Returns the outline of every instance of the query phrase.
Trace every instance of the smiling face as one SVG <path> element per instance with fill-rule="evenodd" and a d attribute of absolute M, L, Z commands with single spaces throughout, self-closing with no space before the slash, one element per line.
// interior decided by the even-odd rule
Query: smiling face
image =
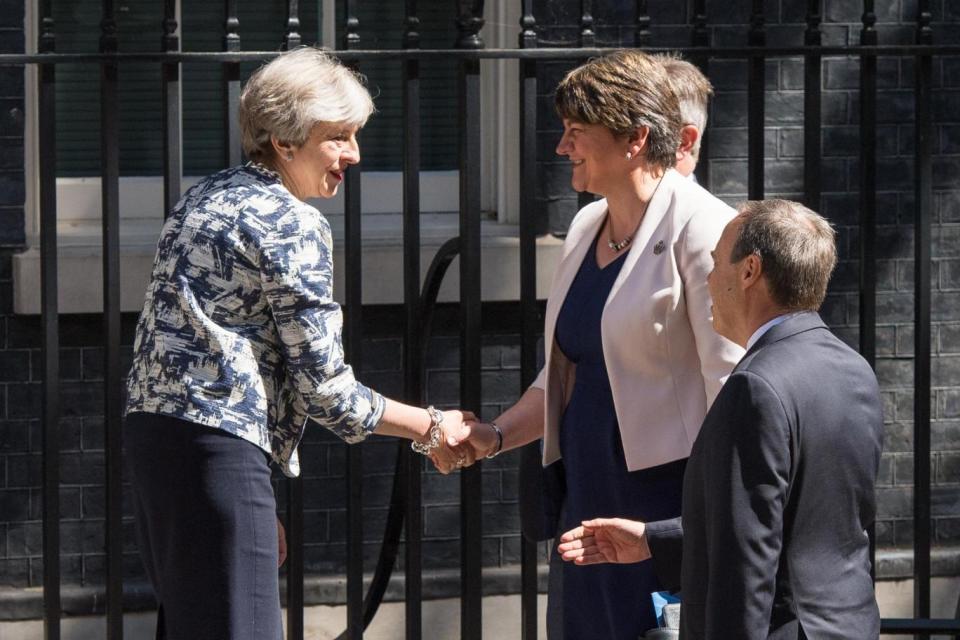
<path fill-rule="evenodd" d="M 356 137 L 359 127 L 342 123 L 325 123 L 314 126 L 306 142 L 299 147 L 286 151 L 280 149 L 281 157 L 276 164 L 284 178 L 284 182 L 295 196 L 303 200 L 310 198 L 331 198 L 336 194 L 346 168 L 360 161 L 359 147 Z"/>
<path fill-rule="evenodd" d="M 597 124 L 587 124 L 563 118 L 564 132 L 556 148 L 556 154 L 568 157 L 573 167 L 571 182 L 574 189 L 579 192 L 585 191 L 606 197 L 612 184 L 626 173 L 630 163 L 624 158 L 629 146 L 625 140 L 619 138 L 607 127 Z"/>

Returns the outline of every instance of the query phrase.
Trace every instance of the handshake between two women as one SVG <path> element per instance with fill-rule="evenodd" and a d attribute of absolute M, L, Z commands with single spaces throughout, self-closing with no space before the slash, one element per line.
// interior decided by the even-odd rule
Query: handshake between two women
<path fill-rule="evenodd" d="M 503 444 L 502 434 L 496 424 L 480 422 L 472 412 L 459 410 L 439 411 L 429 406 L 427 410 L 431 420 L 431 425 L 426 435 L 411 442 L 411 449 L 428 457 L 438 471 L 444 474 L 473 465 L 477 460 L 494 457 L 501 451 Z"/>

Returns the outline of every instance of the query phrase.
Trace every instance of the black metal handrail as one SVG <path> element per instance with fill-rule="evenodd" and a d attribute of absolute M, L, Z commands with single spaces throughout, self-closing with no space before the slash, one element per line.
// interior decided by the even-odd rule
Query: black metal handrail
<path fill-rule="evenodd" d="M 816 53 L 824 57 L 893 56 L 914 56 L 926 54 L 938 56 L 960 55 L 960 44 L 879 44 L 875 45 L 855 45 L 739 46 L 717 47 L 688 46 L 650 47 L 643 49 L 649 53 L 676 52 L 684 55 L 724 59 L 735 58 L 766 58 L 795 57 Z M 573 60 L 599 56 L 622 49 L 622 47 L 557 47 L 530 49 L 504 48 L 476 49 L 445 49 L 327 50 L 343 61 L 394 60 L 416 59 L 423 60 L 451 59 Z M 79 63 L 98 63 L 110 60 L 137 62 L 212 62 L 231 63 L 267 61 L 281 54 L 276 51 L 251 51 L 231 52 L 219 51 L 187 52 L 174 52 L 61 53 L 0 54 L 0 65 Z"/>

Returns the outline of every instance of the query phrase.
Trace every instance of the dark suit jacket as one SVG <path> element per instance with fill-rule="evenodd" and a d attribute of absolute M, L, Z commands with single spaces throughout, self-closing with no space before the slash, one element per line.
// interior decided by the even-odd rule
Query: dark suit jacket
<path fill-rule="evenodd" d="M 737 365 L 706 416 L 688 463 L 684 481 L 682 519 L 648 523 L 648 539 L 656 568 L 663 585 L 682 585 L 681 638 L 714 640 L 772 638 L 878 638 L 879 615 L 871 579 L 867 529 L 876 516 L 874 487 L 882 446 L 882 410 L 876 378 L 866 362 L 831 333 L 815 312 L 794 315 L 765 333 Z"/>

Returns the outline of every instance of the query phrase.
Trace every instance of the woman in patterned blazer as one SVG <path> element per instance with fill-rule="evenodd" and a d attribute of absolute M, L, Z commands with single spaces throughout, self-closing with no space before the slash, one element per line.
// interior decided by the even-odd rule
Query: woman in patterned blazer
<path fill-rule="evenodd" d="M 359 77 L 318 50 L 304 47 L 280 56 L 252 75 L 241 96 L 239 115 L 244 150 L 250 162 L 207 177 L 185 194 L 165 223 L 137 331 L 127 389 L 125 439 L 135 504 L 140 551 L 159 603 L 158 638 L 280 640 L 282 631 L 277 569 L 285 554 L 284 534 L 277 517 L 269 463 L 274 462 L 289 476 L 299 475 L 297 448 L 309 418 L 353 444 L 374 433 L 411 439 L 416 450 L 431 456 L 443 471 L 472 462 L 473 450 L 456 444 L 469 433 L 463 412 L 415 408 L 388 399 L 358 382 L 343 358 L 341 310 L 332 297 L 332 238 L 328 222 L 306 199 L 335 196 L 346 168 L 360 161 L 356 135 L 375 108 Z"/>

